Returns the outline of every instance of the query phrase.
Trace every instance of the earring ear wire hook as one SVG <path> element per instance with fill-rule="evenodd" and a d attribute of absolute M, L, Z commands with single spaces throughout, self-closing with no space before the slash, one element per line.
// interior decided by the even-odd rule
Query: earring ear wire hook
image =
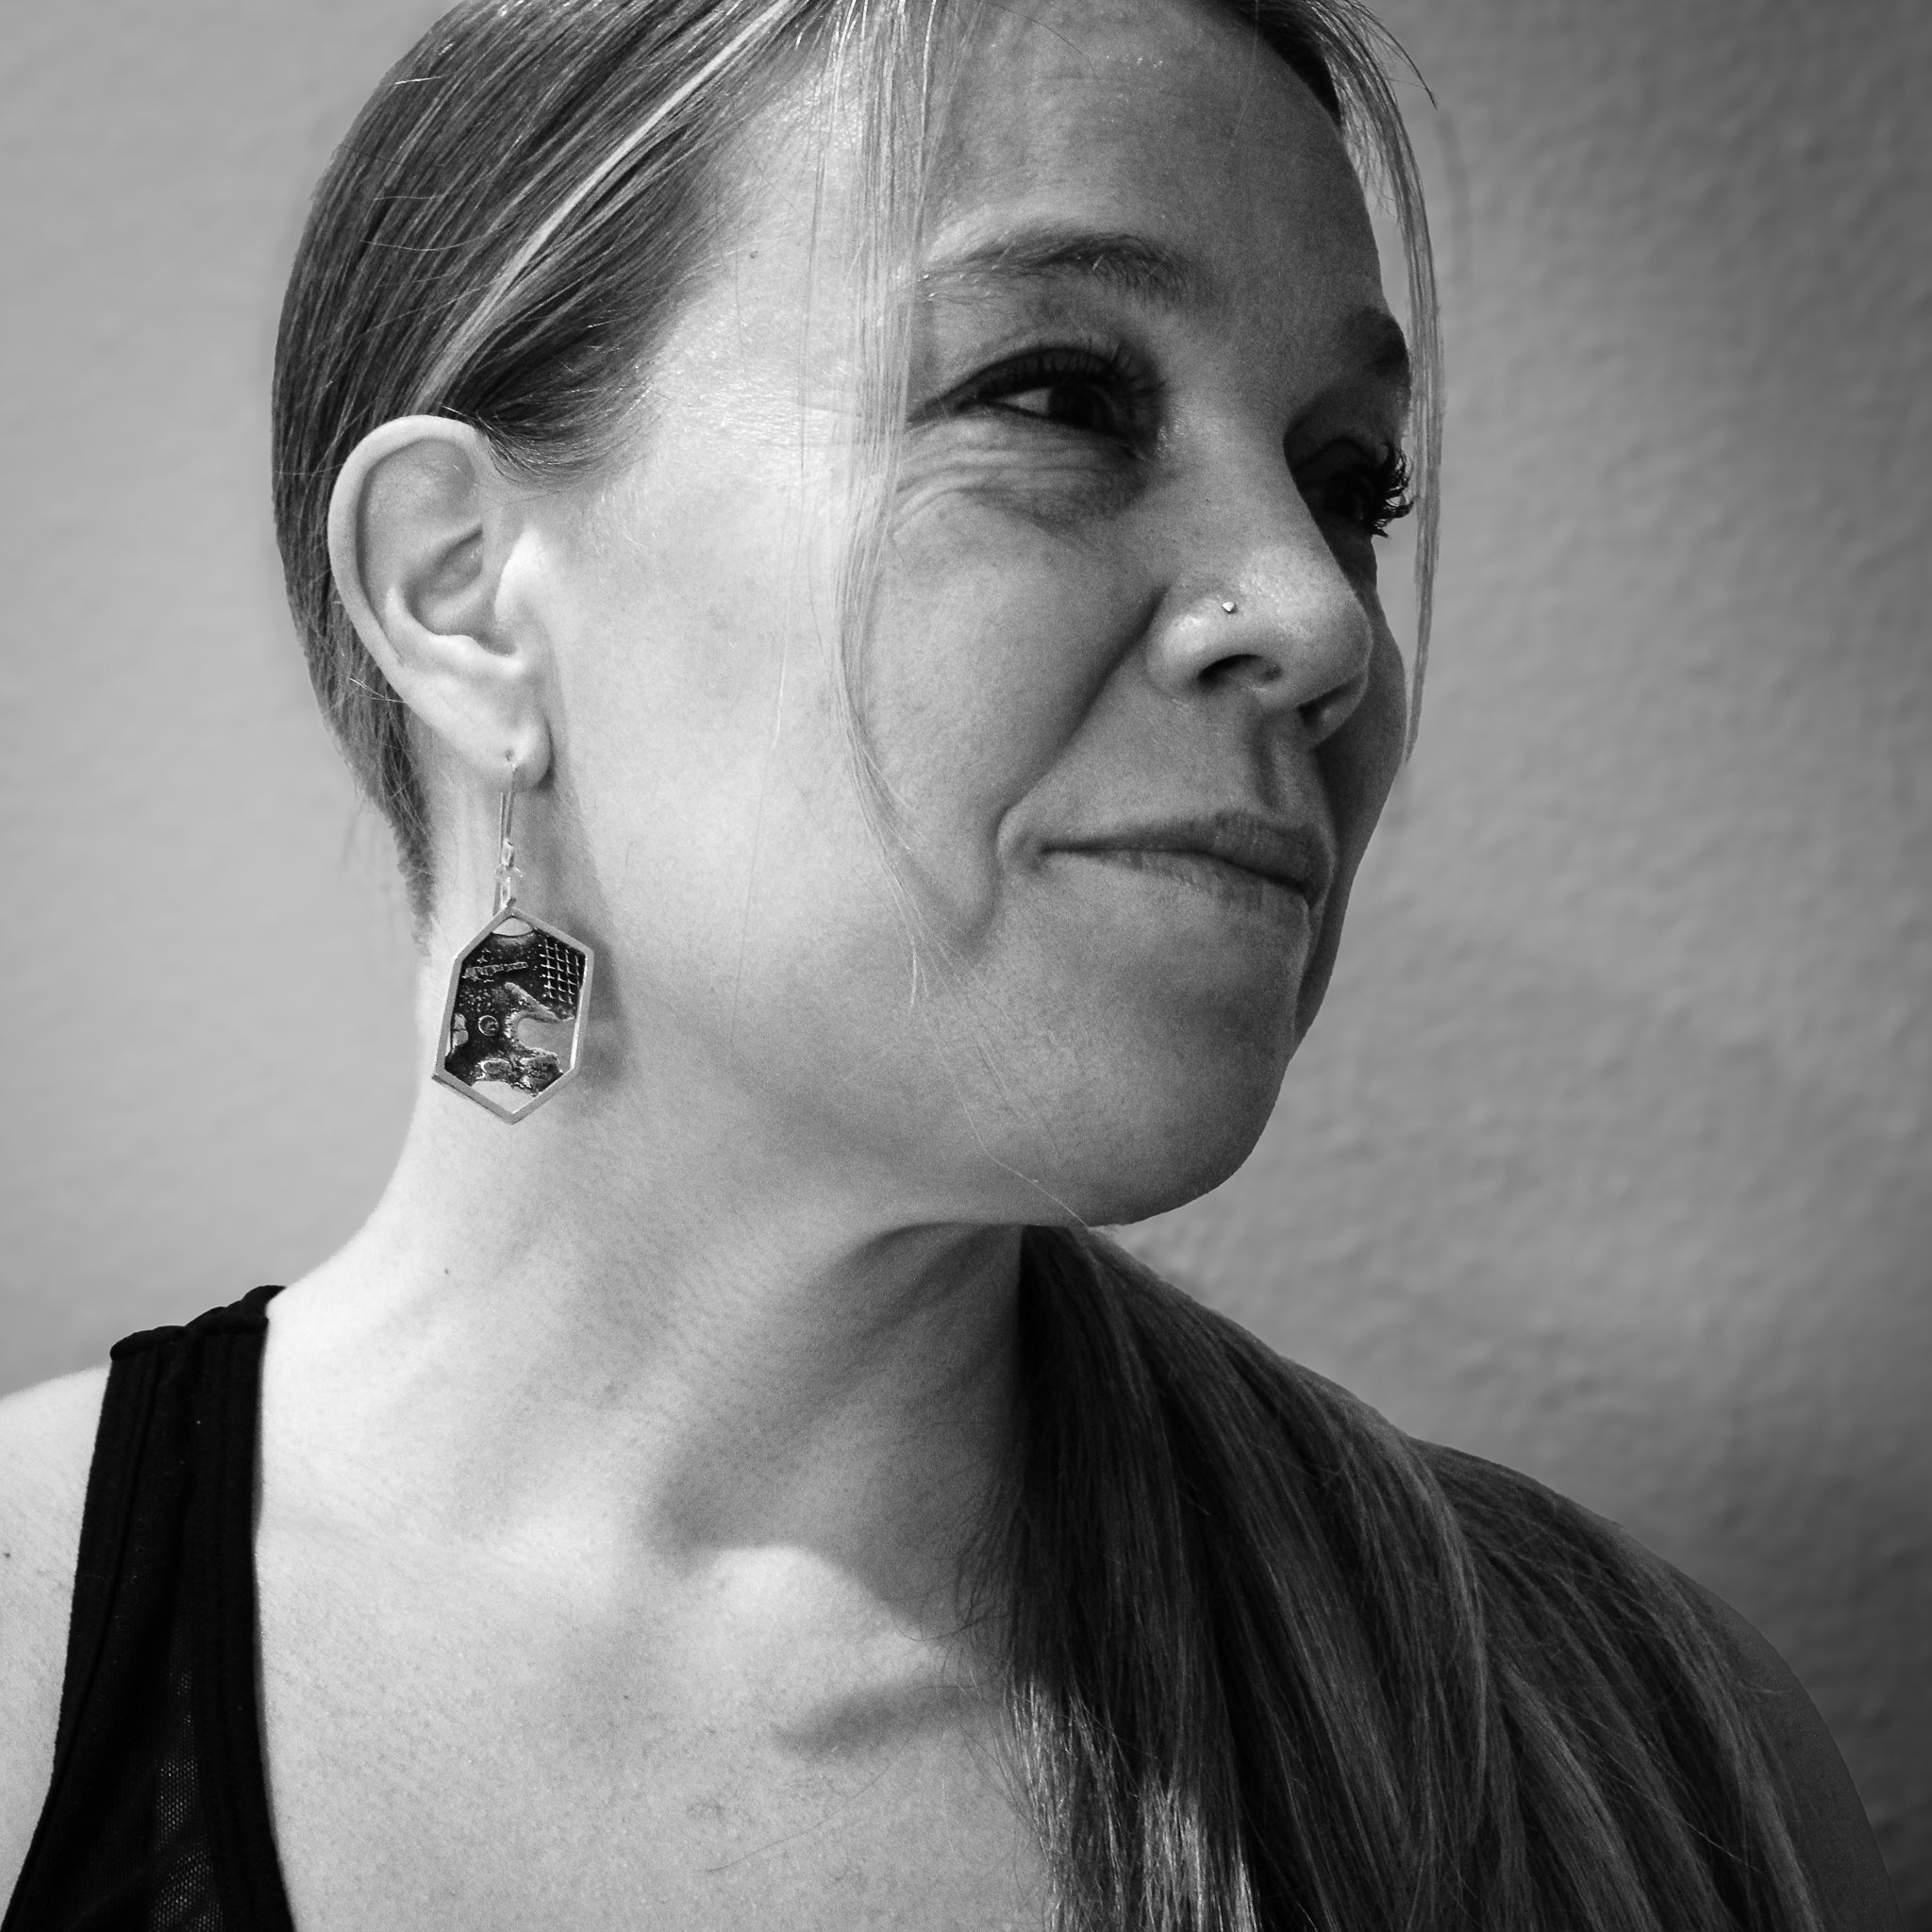
<path fill-rule="evenodd" d="M 501 915 L 514 903 L 516 872 L 515 863 L 515 849 L 512 840 L 516 766 L 512 763 L 505 788 L 499 796 L 499 845 L 492 917 Z"/>

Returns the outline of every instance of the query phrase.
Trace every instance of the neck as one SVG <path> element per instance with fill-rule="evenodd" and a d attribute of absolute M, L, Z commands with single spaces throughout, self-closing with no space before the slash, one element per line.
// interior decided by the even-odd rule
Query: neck
<path fill-rule="evenodd" d="M 325 1442 L 331 1493 L 352 1487 L 358 1518 L 413 1535 L 540 1553 L 567 1541 L 573 1561 L 695 1567 L 728 1552 L 782 1545 L 815 1553 L 891 1602 L 912 1607 L 949 1593 L 1007 1452 L 1019 1231 L 906 1215 L 887 1177 L 798 1147 L 837 1148 L 836 1134 L 761 1133 L 743 1102 L 693 1106 L 688 1083 L 664 1082 L 665 1104 L 641 1118 L 609 1088 L 586 1079 L 527 1121 L 508 1127 L 442 1089 L 425 1090 L 390 1190 L 355 1241 L 275 1304 L 268 1386 L 285 1416 Z"/>

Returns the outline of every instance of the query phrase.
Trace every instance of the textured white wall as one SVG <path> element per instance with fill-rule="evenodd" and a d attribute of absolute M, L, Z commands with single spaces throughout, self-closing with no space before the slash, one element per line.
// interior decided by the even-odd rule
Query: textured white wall
<path fill-rule="evenodd" d="M 1432 81 L 1443 112 L 1417 118 L 1445 258 L 1453 426 L 1441 627 L 1423 743 L 1360 885 L 1337 989 L 1257 1156 L 1218 1194 L 1132 1237 L 1169 1271 L 1417 1430 L 1515 1462 L 1603 1509 L 1734 1598 L 1792 1658 L 1840 1735 L 1918 1926 L 1932 1927 L 1932 655 L 1931 651 L 1932 170 L 1922 103 L 1932 75 L 1932 12 L 1916 0 L 1392 0 L 1386 11 Z M 398 0 L 66 0 L 13 13 L 0 45 L 0 258 L 7 262 L 0 536 L 6 725 L 0 834 L 10 928 L 0 1387 L 97 1358 L 110 1338 L 304 1269 L 351 1228 L 387 1172 L 409 1090 L 407 942 L 381 834 L 358 817 L 311 711 L 280 600 L 266 508 L 265 400 L 272 319 L 308 186 L 373 76 L 432 10 Z"/>

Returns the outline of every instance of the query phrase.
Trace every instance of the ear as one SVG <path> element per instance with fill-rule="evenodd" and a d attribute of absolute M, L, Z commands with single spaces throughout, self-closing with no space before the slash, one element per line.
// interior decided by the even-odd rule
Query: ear
<path fill-rule="evenodd" d="M 527 622 L 517 622 L 502 591 L 505 569 L 520 527 L 513 492 L 495 465 L 486 439 L 473 426 L 444 418 L 414 416 L 386 422 L 358 443 L 336 480 L 329 511 L 329 553 L 336 588 L 358 635 L 402 702 L 458 762 L 496 788 L 509 767 L 525 787 L 541 779 L 550 756 L 550 732 L 543 706 L 544 640 Z"/>

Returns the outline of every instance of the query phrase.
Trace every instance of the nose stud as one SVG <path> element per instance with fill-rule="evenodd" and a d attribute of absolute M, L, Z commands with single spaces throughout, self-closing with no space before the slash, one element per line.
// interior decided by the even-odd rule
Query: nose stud
<path fill-rule="evenodd" d="M 1221 608 L 1226 614 L 1234 614 L 1237 609 L 1237 605 L 1233 600 L 1223 598 L 1221 602 Z"/>

